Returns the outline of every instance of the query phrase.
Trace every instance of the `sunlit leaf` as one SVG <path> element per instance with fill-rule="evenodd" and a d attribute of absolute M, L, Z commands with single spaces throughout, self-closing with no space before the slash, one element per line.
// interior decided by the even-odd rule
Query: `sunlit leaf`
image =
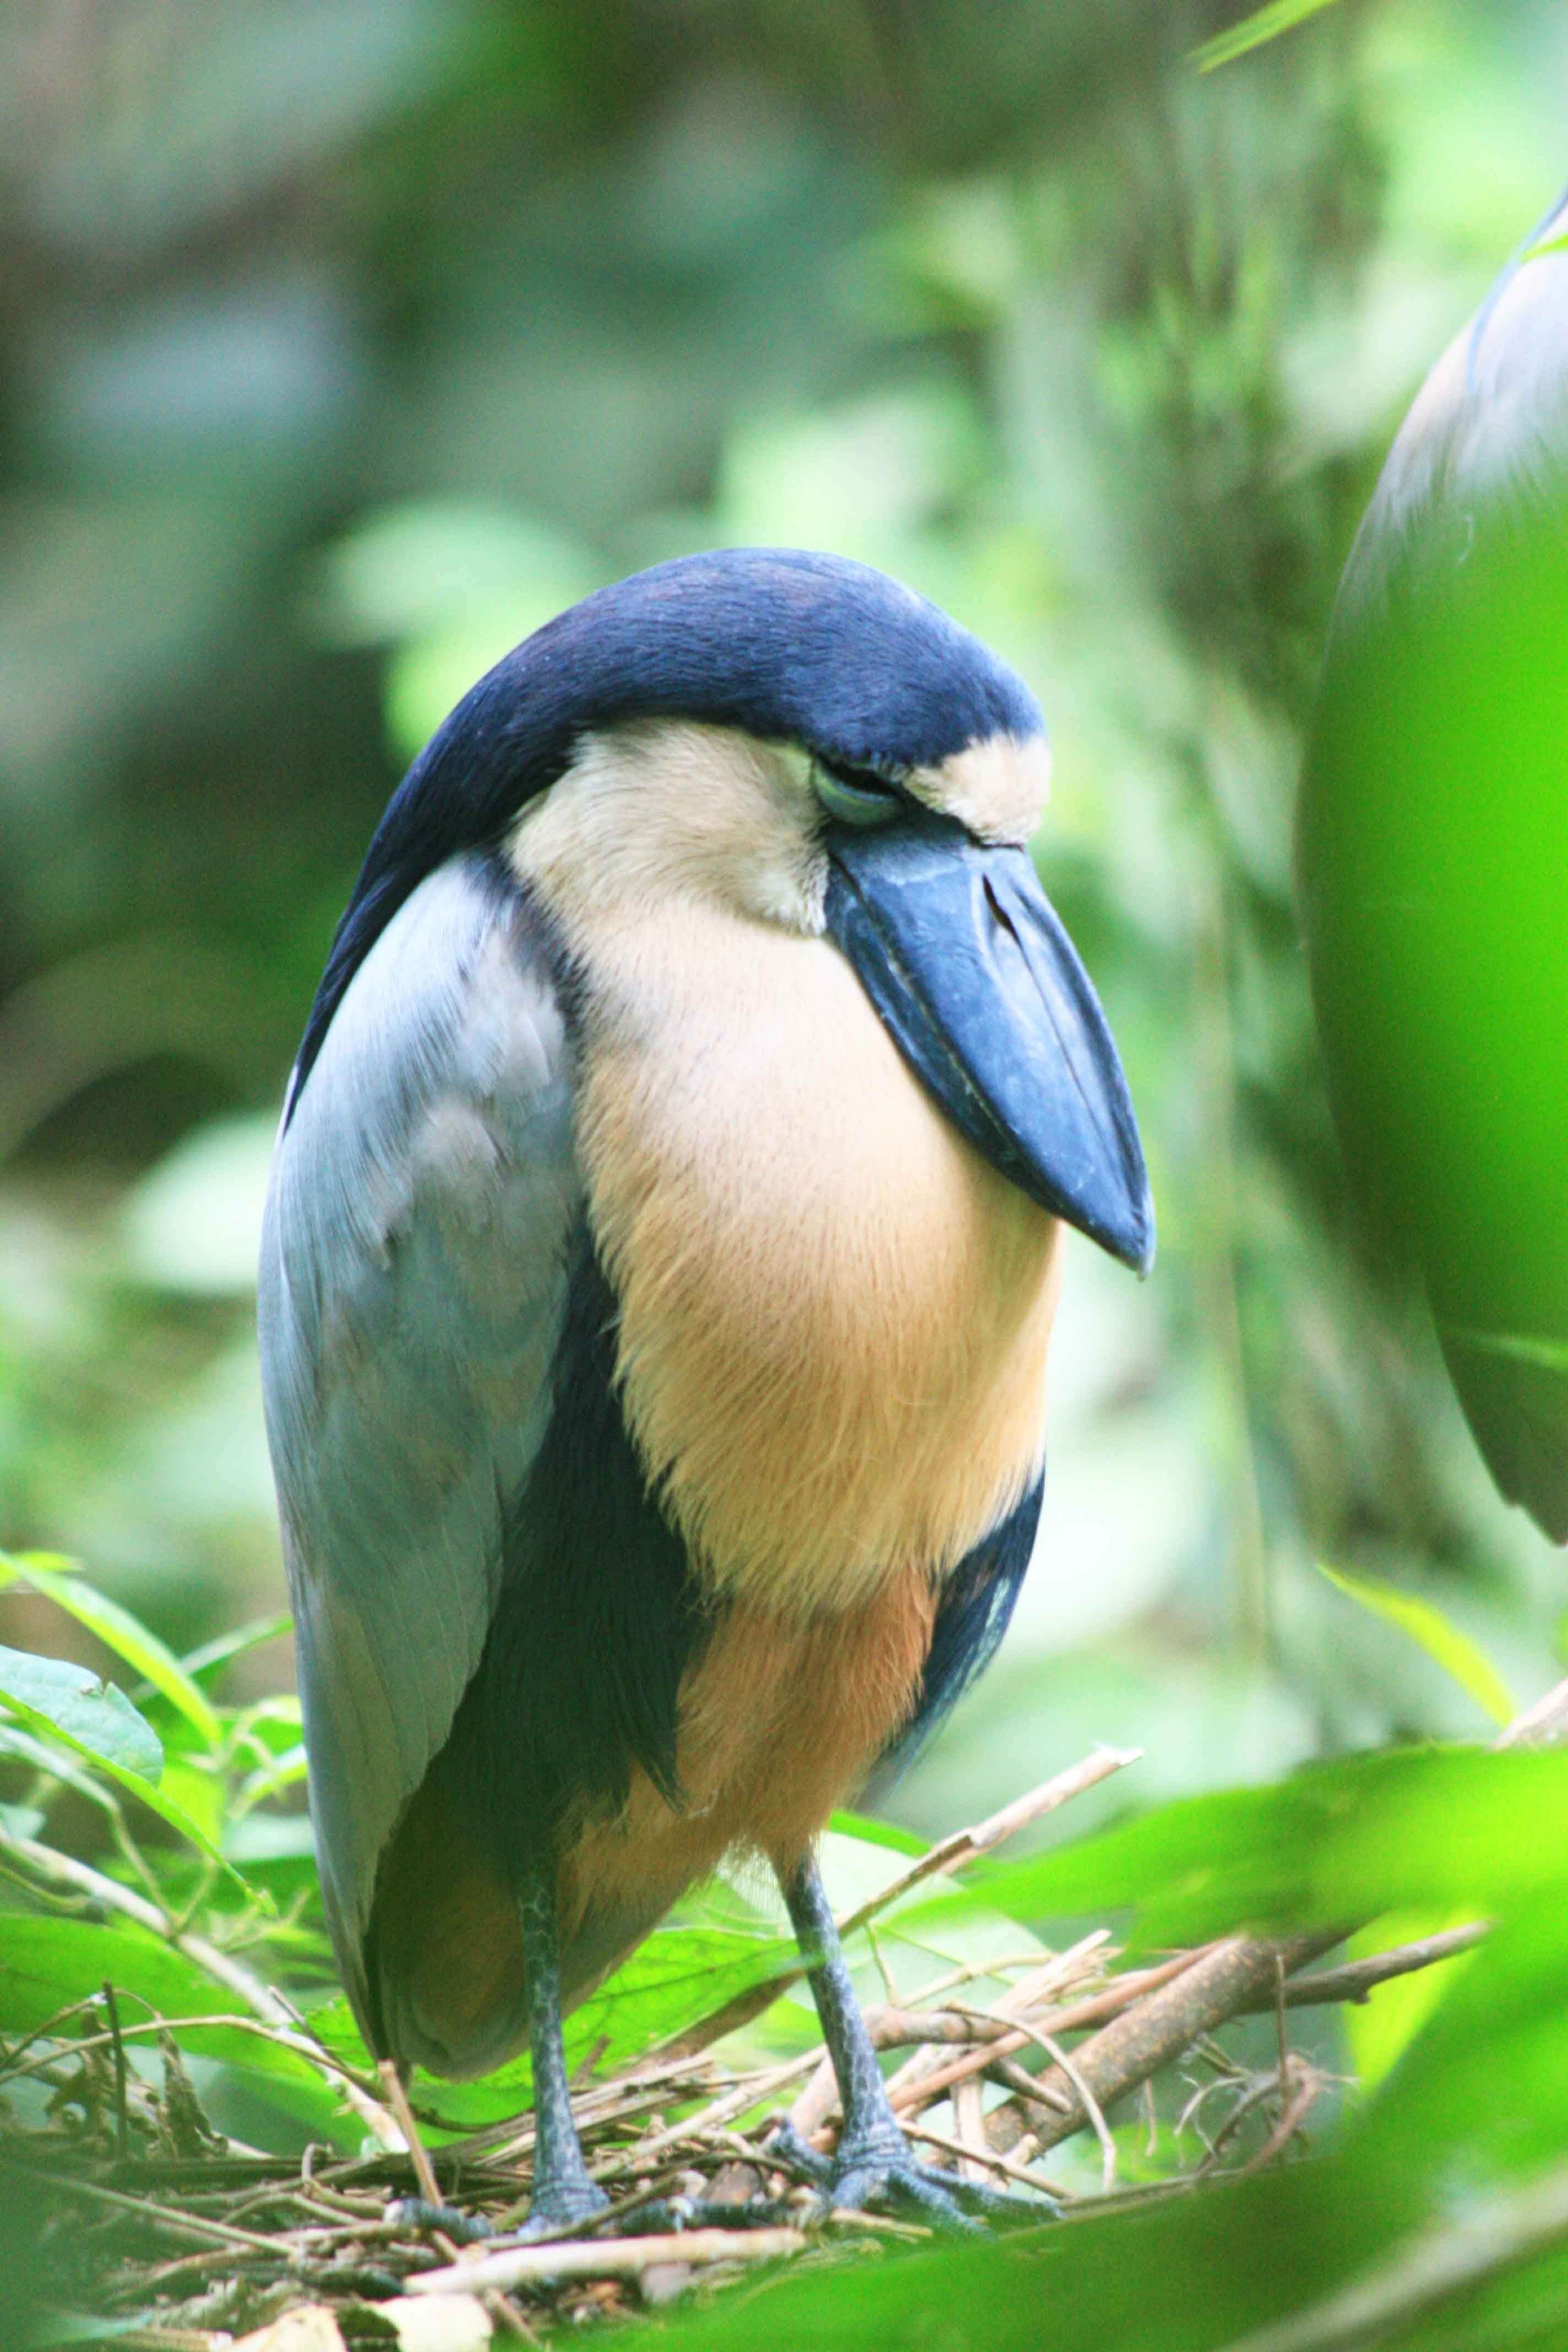
<path fill-rule="evenodd" d="M 566 2055 L 573 2069 L 594 2053 L 597 2069 L 606 2072 L 626 2064 L 751 1987 L 794 1966 L 798 1956 L 793 1940 L 763 1930 L 749 1934 L 704 1927 L 678 1927 L 656 1930 L 597 1990 L 574 2011 L 566 2024 Z M 524 2055 L 479 2081 L 461 2084 L 420 2077 L 419 2099 L 457 2129 L 473 2129 L 526 2111 L 531 2096 L 531 2069 Z M 344 2063 L 363 2063 L 363 2043 L 347 2004 L 340 2001 L 312 2016 L 312 2029 Z"/>
<path fill-rule="evenodd" d="M 124 1793 L 133 1797 L 220 1866 L 226 1877 L 249 1897 L 252 1892 L 200 1825 L 149 1776 L 163 1771 L 163 1750 L 155 1734 L 120 1691 L 70 1663 L 0 1648 L 0 1703 L 26 1728 L 89 1760 Z M 121 1759 L 134 1755 L 148 1769 Z"/>
<path fill-rule="evenodd" d="M 205 1643 L 185 1654 L 179 1662 L 185 1674 L 192 1677 L 208 1675 L 257 1648 L 292 1633 L 292 1612 L 282 1612 L 266 1618 L 253 1621 Z"/>
<path fill-rule="evenodd" d="M 192 1726 L 209 1750 L 217 1748 L 222 1737 L 216 1716 L 205 1695 L 163 1642 L 121 1604 L 98 1591 L 67 1562 L 35 1555 L 0 1556 L 0 1587 L 23 1580 L 85 1626 L 174 1706 Z"/>
<path fill-rule="evenodd" d="M 129 1773 L 149 1785 L 158 1781 L 164 1759 L 157 1735 L 118 1688 L 72 1662 L 0 1646 L 0 1701 L 16 1718 L 35 1732 L 60 1737 L 75 1752 Z"/>
<path fill-rule="evenodd" d="M 310 2061 L 261 2030 L 244 2025 L 185 2023 L 182 2021 L 244 2015 L 244 2007 L 230 1988 L 215 1983 L 183 1950 L 133 1926 L 101 1926 L 79 1919 L 14 1915 L 6 1918 L 0 1946 L 0 2034 L 16 2037 L 34 2032 L 69 2002 L 90 2000 L 110 1981 L 120 1997 L 122 2026 L 132 2030 L 150 2018 L 182 2020 L 178 2038 L 182 2050 L 314 2094 L 322 2122 L 329 2125 L 339 2105 L 337 2094 Z"/>
<path fill-rule="evenodd" d="M 1237 26 L 1205 42 L 1191 53 L 1191 61 L 1200 72 L 1208 73 L 1285 33 L 1332 5 L 1334 0 L 1272 0 Z"/>
<path fill-rule="evenodd" d="M 1444 1616 L 1431 1601 L 1320 1564 L 1320 1572 L 1339 1591 L 1412 1639 L 1500 1726 L 1512 1720 L 1519 1710 L 1514 1697 L 1479 1646 Z"/>
<path fill-rule="evenodd" d="M 919 1858 L 928 1851 L 928 1843 L 898 1825 L 847 1811 L 838 1811 L 832 1815 L 827 1825 L 829 1832 L 899 1853 L 911 1858 Z"/>
<path fill-rule="evenodd" d="M 1429 1747 L 1390 1751 L 1305 1769 L 1283 1783 L 1181 1801 L 1078 1844 L 974 1874 L 972 1892 L 936 1897 L 909 1916 L 940 1920 L 980 1903 L 1026 1919 L 1102 1916 L 1109 1911 L 1138 1909 L 1142 1942 L 1176 1945 L 1246 1926 L 1279 1928 L 1354 1922 L 1396 1907 L 1468 1906 L 1471 1916 L 1497 1916 L 1552 1888 L 1568 1889 L 1568 1754 Z"/>
<path fill-rule="evenodd" d="M 1458 1973 L 1473 1956 L 1460 1952 L 1441 1963 L 1391 1979 L 1373 1990 L 1364 2001 L 1347 2005 L 1344 2013 L 1345 2027 L 1358 2079 L 1365 2089 L 1373 2089 L 1384 2079 L 1450 1990 Z M 1350 1938 L 1344 1950 L 1347 1960 L 1360 1960 L 1467 1924 L 1472 1915 L 1461 1907 L 1440 1912 L 1416 1911 L 1384 1915 Z"/>

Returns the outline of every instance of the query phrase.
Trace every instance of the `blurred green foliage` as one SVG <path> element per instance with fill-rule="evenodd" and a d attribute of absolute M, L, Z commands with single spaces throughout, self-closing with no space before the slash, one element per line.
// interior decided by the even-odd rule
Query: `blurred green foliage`
<path fill-rule="evenodd" d="M 92 0 L 0 16 L 5 302 L 0 334 L 0 1537 L 70 1549 L 179 1646 L 276 1607 L 281 1595 L 250 1336 L 250 1264 L 273 1111 L 336 911 L 398 768 L 481 667 L 554 608 L 639 562 L 722 540 L 789 540 L 868 557 L 932 593 L 1024 667 L 1052 720 L 1058 785 L 1038 856 L 1111 1011 L 1150 1145 L 1163 1249 L 1143 1291 L 1075 1247 L 1058 1349 L 1047 1530 L 1015 1631 L 990 1682 L 889 1804 L 923 1829 L 979 1811 L 1094 1736 L 1143 1745 L 1151 1797 L 1258 1774 L 1319 1751 L 1474 1725 L 1472 1706 L 1434 1664 L 1315 1576 L 1314 1558 L 1429 1594 L 1525 1694 L 1552 1675 L 1560 1587 L 1548 1549 L 1490 1494 L 1409 1297 L 1356 1257 L 1315 1058 L 1289 880 L 1290 796 L 1333 583 L 1393 422 L 1428 363 L 1554 187 L 1567 47 L 1547 0 L 1394 0 L 1330 9 L 1214 74 L 1191 58 L 1237 11 L 1171 0 L 888 0 L 804 10 L 778 0 L 609 0 L 490 9 L 453 0 Z M 0 1601 L 0 1636 L 26 1646 L 26 1606 Z M 261 1654 L 238 1670 L 254 1694 L 281 1671 Z"/>

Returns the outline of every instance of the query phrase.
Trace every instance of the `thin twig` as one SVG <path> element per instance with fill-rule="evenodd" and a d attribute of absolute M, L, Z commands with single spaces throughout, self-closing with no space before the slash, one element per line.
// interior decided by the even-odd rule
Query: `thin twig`
<path fill-rule="evenodd" d="M 118 2158 L 123 2161 L 128 2152 L 127 2062 L 114 1987 L 107 1978 L 102 1986 L 102 1999 L 108 2018 L 113 2053 L 115 2089 L 116 2148 Z"/>
<path fill-rule="evenodd" d="M 753 2264 L 804 2252 L 807 2242 L 805 2232 L 788 2226 L 753 2230 L 701 2230 L 642 2238 L 586 2242 L 568 2241 L 551 2244 L 505 2249 L 410 2277 L 405 2292 L 423 2296 L 561 2283 L 569 2280 L 637 2276 L 658 2264 L 672 2263 L 699 2268 L 722 2262 Z"/>
<path fill-rule="evenodd" d="M 431 2206 L 440 2206 L 442 2200 L 440 2187 L 408 2102 L 405 2087 L 394 2060 L 382 2059 L 377 2069 L 386 2100 L 405 2142 L 421 2195 Z"/>
<path fill-rule="evenodd" d="M 910 1867 L 837 1923 L 841 1937 L 855 1931 L 930 1876 L 951 1874 L 1114 1774 L 1142 1759 L 1142 1750 L 1101 1748 L 975 1825 L 953 1832 L 928 1850 Z"/>
<path fill-rule="evenodd" d="M 57 2175 L 28 2165 L 29 2179 L 68 2195 L 110 2206 L 176 2232 L 237 2248 L 243 2248 L 276 2256 L 279 2252 L 277 2241 L 206 2218 L 168 2209 L 151 2199 L 135 2197 L 84 2179 Z"/>
<path fill-rule="evenodd" d="M 1110 2195 L 1115 2188 L 1117 2158 L 1114 2140 L 1102 2112 L 1084 2075 L 1061 2046 L 1049 2037 L 1041 2036 L 1042 2044 L 1076 2093 L 1099 2140 L 1102 2155 L 1102 2194 Z"/>

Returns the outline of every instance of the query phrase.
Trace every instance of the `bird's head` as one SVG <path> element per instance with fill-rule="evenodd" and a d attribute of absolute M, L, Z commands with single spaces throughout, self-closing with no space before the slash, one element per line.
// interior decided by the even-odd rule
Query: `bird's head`
<path fill-rule="evenodd" d="M 1050 764 L 1039 708 L 1017 675 L 936 607 L 865 565 L 799 551 L 736 549 L 673 561 L 600 592 L 540 630 L 483 678 L 439 730 L 389 806 L 338 937 L 317 1009 L 323 1016 L 400 899 L 443 856 L 476 844 L 507 844 L 559 913 L 601 923 L 679 920 L 684 904 L 831 942 L 844 954 L 906 1061 L 968 1141 L 1024 1192 L 1142 1272 L 1153 1256 L 1153 1207 L 1125 1079 L 1094 989 L 1043 891 L 1025 846 L 1043 811 Z"/>

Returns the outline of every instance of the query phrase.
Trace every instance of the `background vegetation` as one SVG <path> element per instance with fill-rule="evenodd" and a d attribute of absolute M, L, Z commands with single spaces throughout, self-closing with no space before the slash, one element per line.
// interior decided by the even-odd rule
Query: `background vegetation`
<path fill-rule="evenodd" d="M 267 1965 L 323 1990 L 283 1639 L 209 1647 L 283 1607 L 250 1331 L 255 1236 L 275 1106 L 331 927 L 376 814 L 406 758 L 479 670 L 530 627 L 598 582 L 684 547 L 770 539 L 842 549 L 909 578 L 1008 653 L 1041 693 L 1058 756 L 1040 866 L 1104 993 L 1139 1104 L 1162 1223 L 1161 1263 L 1144 1288 L 1076 1246 L 1054 1368 L 1052 1463 L 1042 1549 L 1003 1659 L 914 1774 L 874 1801 L 922 1837 L 974 1819 L 1103 1739 L 1146 1759 L 1081 1800 L 1061 1832 L 1352 1750 L 1484 1728 L 1475 1688 L 1318 1571 L 1324 1563 L 1435 1600 L 1521 1706 L 1561 1673 L 1561 1562 L 1491 1492 L 1448 1394 L 1418 1301 L 1357 1253 L 1321 1089 L 1289 887 L 1290 796 L 1333 584 L 1392 428 L 1423 373 L 1561 184 L 1568 26 L 1550 0 L 1352 0 L 1207 77 L 1190 52 L 1239 12 L 1189 0 L 37 0 L 0 12 L 0 1540 L 75 1559 L 165 1646 L 127 1665 L 124 1626 L 20 1579 L 0 1595 L 0 1642 L 137 1683 L 168 1753 L 161 1790 L 275 1902 Z M 195 1920 L 204 1903 L 263 1932 L 235 1886 L 106 1802 L 96 1767 L 73 1777 L 16 1689 L 0 1820 Z M 354 2132 L 307 2068 L 289 2097 L 232 2065 L 204 2092 L 227 2129 L 272 2147 Z M 1210 1912 L 1179 1931 L 1360 1914 L 1222 1874 Z M 1436 1840 L 1402 1895 L 1429 1921 L 1497 1898 Z M 1325 2198 L 1342 2225 L 1388 2153 L 1376 2144 Z M 20 1917 L 0 1920 L 0 1978 L 26 1946 Z M 1368 1871 L 1399 1834 L 1372 1808 Z M 1088 1908 L 1148 1895 L 1108 1874 Z M 1041 1884 L 1014 1916 L 1073 1909 Z M 1185 2276 L 1173 2241 L 1146 2276 Z"/>

